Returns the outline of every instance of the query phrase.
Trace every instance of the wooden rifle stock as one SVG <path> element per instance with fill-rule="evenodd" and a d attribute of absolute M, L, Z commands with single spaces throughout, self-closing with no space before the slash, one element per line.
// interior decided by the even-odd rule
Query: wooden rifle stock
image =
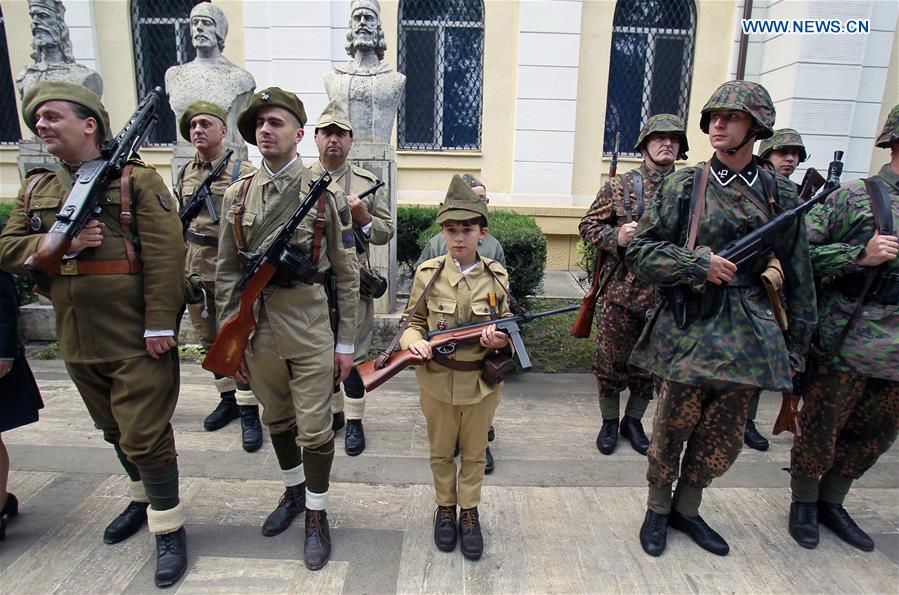
<path fill-rule="evenodd" d="M 571 336 L 577 338 L 589 338 L 592 328 L 597 300 L 599 293 L 601 268 L 599 258 L 595 264 L 590 288 L 584 296 L 578 315 L 571 330 Z"/>
<path fill-rule="evenodd" d="M 215 373 L 232 378 L 238 371 L 249 341 L 250 335 L 256 327 L 256 321 L 252 312 L 253 305 L 274 275 L 278 268 L 265 261 L 240 294 L 238 313 L 226 322 L 219 331 L 215 340 L 203 362 L 201 367 Z"/>
<path fill-rule="evenodd" d="M 45 234 L 38 251 L 27 258 L 24 265 L 25 269 L 30 272 L 35 282 L 36 291 L 48 298 L 50 289 L 52 278 L 58 274 L 61 261 L 69 249 L 73 238 L 64 233 L 50 232 Z"/>
<path fill-rule="evenodd" d="M 780 410 L 774 424 L 773 431 L 773 435 L 778 435 L 784 431 L 792 432 L 797 438 L 800 434 L 799 415 L 798 404 L 801 396 L 785 392 L 782 395 L 782 402 Z"/>

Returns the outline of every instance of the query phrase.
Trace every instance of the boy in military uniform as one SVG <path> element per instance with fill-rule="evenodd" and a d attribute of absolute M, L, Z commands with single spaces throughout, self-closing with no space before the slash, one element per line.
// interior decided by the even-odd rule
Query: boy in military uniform
<path fill-rule="evenodd" d="M 481 375 L 484 358 L 498 350 L 510 350 L 507 336 L 491 325 L 483 330 L 478 344 L 462 346 L 449 355 L 433 352 L 424 337 L 427 332 L 510 315 L 507 273 L 500 263 L 477 254 L 478 241 L 487 236 L 487 207 L 457 174 L 452 180 L 437 218 L 449 249 L 444 256 L 425 261 L 417 270 L 404 318 L 408 321 L 400 338 L 400 345 L 428 362 L 415 369 L 421 388 L 420 403 L 426 420 L 430 449 L 430 463 L 434 480 L 437 506 L 434 516 L 434 541 L 441 551 L 453 551 L 461 534 L 461 551 L 466 558 L 476 560 L 483 554 L 483 540 L 477 508 L 484 474 L 487 434 L 500 398 L 502 382 L 490 385 Z M 461 450 L 461 466 L 458 476 L 453 452 L 457 439 Z M 457 529 L 457 504 L 460 508 Z"/>
<path fill-rule="evenodd" d="M 675 159 L 686 159 L 688 147 L 684 124 L 678 116 L 667 114 L 659 114 L 649 118 L 641 130 L 634 149 L 644 157 L 640 167 L 606 181 L 579 225 L 579 231 L 583 240 L 600 250 L 601 279 L 604 284 L 597 321 L 596 346 L 592 369 L 597 381 L 600 408 L 603 422 L 595 442 L 601 454 L 610 455 L 616 447 L 619 429 L 638 453 L 645 454 L 649 446 L 641 421 L 652 396 L 653 380 L 647 372 L 628 365 L 628 358 L 645 324 L 647 312 L 655 305 L 655 288 L 636 279 L 622 263 L 624 252 L 631 240 L 640 218 L 662 180 L 673 172 Z M 626 387 L 630 391 L 624 417 L 619 421 L 619 395 Z"/>
<path fill-rule="evenodd" d="M 262 533 L 268 537 L 285 531 L 299 513 L 306 509 L 304 559 L 307 569 L 318 570 L 328 562 L 331 545 L 326 509 L 334 445 L 330 399 L 335 382 L 343 382 L 352 368 L 359 283 L 349 211 L 342 188 L 333 182 L 298 227 L 287 249 L 293 262 L 305 262 L 310 266 L 298 268 L 283 264 L 253 309 L 257 325 L 235 381 L 250 383 L 263 408 L 262 421 L 268 426 L 286 489 L 278 505 L 263 524 Z M 316 176 L 304 168 L 296 150 L 307 118 L 299 97 L 274 86 L 254 94 L 249 107 L 238 116 L 238 128 L 244 140 L 258 147 L 263 157 L 262 169 L 239 179 L 225 193 L 216 276 L 217 303 L 221 324 L 231 318 L 239 308 L 237 284 L 242 274 L 239 252 L 256 252 L 264 248 L 298 206 Z M 340 317 L 335 338 L 331 328 L 325 284 L 328 274 L 336 275 L 337 304 Z"/>
<path fill-rule="evenodd" d="M 171 419 L 178 398 L 179 372 L 175 335 L 184 292 L 183 264 L 185 252 L 176 204 L 160 176 L 148 165 L 134 158 L 100 196 L 101 213 L 76 236 L 49 289 L 55 313 L 60 354 L 96 426 L 102 430 L 104 439 L 112 444 L 130 480 L 131 503 L 104 531 L 104 543 L 116 543 L 133 535 L 146 521 L 156 537 L 157 565 L 154 579 L 159 587 L 176 583 L 187 567 L 183 506 L 179 500 L 178 471 Z M 37 251 L 73 185 L 80 164 L 100 158 L 100 144 L 111 135 L 107 113 L 95 94 L 80 85 L 46 80 L 31 87 L 23 99 L 23 120 L 60 162 L 56 171 L 35 169 L 26 176 L 12 214 L 0 238 L 0 268 L 25 275 L 25 261 Z"/>
<path fill-rule="evenodd" d="M 649 505 L 640 534 L 641 547 L 650 555 L 657 556 L 665 550 L 668 525 L 687 533 L 698 545 L 719 556 L 729 553 L 729 544 L 698 515 L 703 489 L 732 466 L 741 449 L 749 400 L 758 389 L 791 390 L 793 371 L 803 371 L 807 347 L 816 319 L 814 291 L 805 230 L 799 221 L 787 234 L 796 239 L 784 248 L 789 260 L 780 264 L 794 270 L 799 284 L 785 286 L 790 331 L 782 333 L 759 277 L 768 267 L 767 256 L 740 268 L 715 253 L 728 244 L 763 225 L 781 210 L 798 205 L 794 186 L 784 178 L 761 170 L 754 161 L 752 140 L 770 136 L 775 116 L 774 105 L 764 87 L 747 81 L 730 81 L 720 86 L 703 108 L 699 126 L 709 135 L 714 154 L 704 166 L 681 169 L 665 178 L 641 220 L 625 255 L 627 266 L 644 283 L 668 286 L 662 303 L 654 310 L 632 354 L 630 363 L 660 377 L 659 398 L 648 456 Z M 677 488 L 672 498 L 672 485 L 677 479 Z"/>
<path fill-rule="evenodd" d="M 800 415 L 801 434 L 795 437 L 791 453 L 792 501 L 789 517 L 789 532 L 802 547 L 815 548 L 819 540 L 819 522 L 853 546 L 865 551 L 874 550 L 875 543 L 854 521 L 842 505 L 854 480 L 861 478 L 895 442 L 899 425 L 899 270 L 897 231 L 899 220 L 899 104 L 892 109 L 875 145 L 890 150 L 891 158 L 875 176 L 845 184 L 806 216 L 814 273 L 823 279 L 819 312 L 820 322 L 805 378 L 804 402 Z"/>
<path fill-rule="evenodd" d="M 203 300 L 187 306 L 193 326 L 204 349 L 208 350 L 216 339 L 217 321 L 215 302 L 215 270 L 218 248 L 219 222 L 224 192 L 238 177 L 256 171 L 250 162 L 231 157 L 209 188 L 216 212 L 216 222 L 205 204 L 191 221 L 183 236 L 187 244 L 186 275 L 198 277 L 202 285 Z M 227 136 L 226 115 L 222 108 L 210 102 L 198 101 L 189 105 L 180 118 L 179 130 L 183 138 L 193 144 L 197 150 L 196 157 L 181 170 L 175 188 L 175 194 L 183 209 L 210 174 L 220 166 L 225 158 L 223 142 Z M 208 431 L 219 430 L 237 417 L 241 418 L 243 448 L 248 452 L 256 451 L 262 446 L 262 433 L 257 402 L 248 385 L 236 386 L 234 380 L 216 374 L 215 384 L 220 396 L 220 403 L 204 421 L 204 428 Z"/>
<path fill-rule="evenodd" d="M 343 401 L 341 391 L 336 392 L 332 400 L 332 413 L 337 414 L 345 404 L 346 429 L 345 436 L 345 451 L 350 456 L 358 456 L 366 447 L 363 421 L 365 402 L 365 387 L 355 366 L 367 361 L 374 324 L 374 300 L 372 283 L 376 280 L 370 261 L 370 245 L 386 245 L 395 233 L 386 190 L 384 186 L 374 194 L 360 200 L 358 196 L 379 182 L 376 176 L 365 169 L 349 164 L 346 159 L 352 147 L 353 135 L 349 117 L 336 101 L 331 100 L 322 112 L 315 128 L 315 140 L 320 159 L 307 167 L 316 177 L 327 171 L 331 173 L 332 180 L 344 190 L 352 219 L 356 255 L 360 269 L 360 297 L 357 315 L 358 324 L 355 337 L 354 366 L 344 383 L 347 400 Z"/>

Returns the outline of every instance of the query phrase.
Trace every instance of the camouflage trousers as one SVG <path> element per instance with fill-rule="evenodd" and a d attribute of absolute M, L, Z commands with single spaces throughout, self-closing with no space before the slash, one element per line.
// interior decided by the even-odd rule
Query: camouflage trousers
<path fill-rule="evenodd" d="M 795 438 L 791 452 L 791 475 L 795 478 L 818 480 L 825 474 L 834 474 L 847 479 L 858 479 L 875 464 L 879 457 L 889 449 L 896 439 L 899 426 L 899 382 L 862 376 L 833 369 L 811 360 L 806 375 L 806 387 L 799 421 L 802 434 Z"/>
<path fill-rule="evenodd" d="M 628 388 L 631 393 L 624 414 L 641 420 L 653 393 L 653 381 L 650 373 L 627 364 L 629 357 L 642 332 L 646 321 L 645 316 L 630 311 L 619 305 L 604 299 L 601 303 L 597 323 L 596 346 L 593 360 L 592 369 L 597 381 L 601 413 L 604 420 L 619 418 L 619 393 Z"/>
<path fill-rule="evenodd" d="M 720 477 L 732 466 L 742 447 L 749 401 L 757 389 L 752 386 L 724 391 L 701 386 L 687 385 L 664 379 L 659 384 L 658 406 L 655 414 L 648 460 L 647 480 L 650 486 L 661 487 L 670 486 L 680 477 L 679 483 L 699 488 L 707 487 L 714 478 Z"/>

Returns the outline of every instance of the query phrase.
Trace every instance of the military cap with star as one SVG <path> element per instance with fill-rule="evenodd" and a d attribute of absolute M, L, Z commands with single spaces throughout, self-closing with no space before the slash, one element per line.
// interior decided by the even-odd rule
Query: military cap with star
<path fill-rule="evenodd" d="M 239 132 L 246 142 L 256 146 L 255 132 L 256 128 L 256 115 L 259 110 L 268 107 L 279 107 L 285 109 L 297 118 L 301 127 L 305 126 L 307 118 L 302 101 L 294 94 L 277 87 L 269 87 L 254 94 L 247 108 L 239 114 L 237 122 Z"/>
<path fill-rule="evenodd" d="M 186 108 L 179 121 L 179 130 L 182 137 L 190 143 L 190 124 L 193 118 L 199 115 L 210 115 L 215 117 L 221 121 L 224 126 L 227 120 L 227 116 L 224 110 L 219 106 L 213 103 L 206 101 L 197 101 L 192 103 Z"/>
<path fill-rule="evenodd" d="M 24 95 L 22 102 L 22 112 L 23 118 L 30 130 L 37 135 L 36 122 L 36 113 L 40 106 L 50 101 L 63 101 L 80 105 L 89 111 L 97 120 L 104 138 L 111 139 L 109 115 L 97 95 L 84 86 L 62 81 L 54 81 L 46 80 L 35 84 L 28 89 Z"/>
<path fill-rule="evenodd" d="M 488 218 L 487 206 L 478 197 L 462 177 L 456 173 L 451 181 L 444 201 L 440 208 L 436 219 L 438 224 L 450 221 L 467 221 L 481 216 L 486 222 Z"/>

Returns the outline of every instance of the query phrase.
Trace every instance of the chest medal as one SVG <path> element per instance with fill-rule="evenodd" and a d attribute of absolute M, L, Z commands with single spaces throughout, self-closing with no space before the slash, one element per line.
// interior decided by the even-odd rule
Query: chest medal
<path fill-rule="evenodd" d="M 40 231 L 42 225 L 42 221 L 40 217 L 36 214 L 32 214 L 29 220 L 29 226 L 32 231 L 36 232 Z"/>
<path fill-rule="evenodd" d="M 436 325 L 438 330 L 445 330 L 448 326 L 448 322 L 445 317 L 442 316 L 437 320 Z"/>

